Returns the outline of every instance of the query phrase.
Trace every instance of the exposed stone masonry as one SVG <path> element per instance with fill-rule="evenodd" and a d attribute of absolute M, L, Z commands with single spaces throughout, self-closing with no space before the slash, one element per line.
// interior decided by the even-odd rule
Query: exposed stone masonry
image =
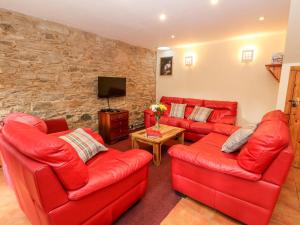
<path fill-rule="evenodd" d="M 156 55 L 154 51 L 134 46 L 118 41 L 105 38 L 86 32 L 55 23 L 9 11 L 0 8 L 0 119 L 10 112 L 17 111 L 31 113 L 46 118 L 65 117 L 71 127 L 88 127 L 97 128 L 97 112 L 108 105 L 105 99 L 97 99 L 97 76 L 127 76 L 127 97 L 111 98 L 111 107 L 116 108 L 121 108 L 130 110 L 130 124 L 139 124 L 143 122 L 143 110 L 155 100 L 155 77 Z"/>

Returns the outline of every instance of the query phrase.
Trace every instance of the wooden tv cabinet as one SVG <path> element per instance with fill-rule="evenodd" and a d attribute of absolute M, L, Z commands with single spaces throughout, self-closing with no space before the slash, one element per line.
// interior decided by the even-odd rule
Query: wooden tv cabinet
<path fill-rule="evenodd" d="M 120 110 L 117 112 L 104 112 L 100 111 L 99 110 L 98 115 L 99 133 L 104 139 L 106 143 L 111 144 L 128 137 L 129 133 L 129 112 L 126 110 Z"/>

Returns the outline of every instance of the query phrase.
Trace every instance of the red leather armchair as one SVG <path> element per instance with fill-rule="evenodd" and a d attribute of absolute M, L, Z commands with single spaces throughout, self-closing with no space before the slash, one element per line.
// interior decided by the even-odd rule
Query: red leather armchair
<path fill-rule="evenodd" d="M 176 145 L 170 148 L 168 153 L 172 158 L 172 179 L 173 189 L 222 212 L 246 224 L 255 225 L 267 225 L 279 195 L 281 187 L 285 180 L 293 159 L 293 151 L 291 146 L 287 122 L 283 113 L 279 111 L 274 111 L 265 115 L 254 133 L 243 147 L 240 152 L 234 153 L 224 153 L 220 150 L 227 137 L 235 131 L 237 127 L 229 125 L 219 125 L 214 128 L 213 132 L 190 146 Z"/>
<path fill-rule="evenodd" d="M 57 136 L 63 133 L 68 133 L 66 122 L 62 119 L 36 123 L 28 122 L 27 115 L 21 119 L 10 118 L 6 120 L 0 134 L 0 150 L 15 192 L 21 207 L 33 225 L 73 225 L 77 224 L 94 225 L 107 225 L 112 223 L 125 211 L 137 201 L 144 196 L 147 186 L 148 164 L 152 157 L 149 153 L 138 149 L 122 152 L 115 149 L 110 149 L 106 152 L 100 153 L 85 164 L 76 165 L 77 160 L 68 155 L 64 155 L 67 149 L 52 151 L 59 142 Z M 102 138 L 90 129 L 85 130 L 102 143 Z M 45 134 L 46 130 L 60 133 Z M 72 173 L 81 165 L 79 172 Z M 73 163 L 71 167 L 66 168 L 69 162 Z M 50 146 L 44 146 L 46 142 Z M 34 158 L 39 156 L 39 160 Z"/>
<path fill-rule="evenodd" d="M 229 124 L 233 125 L 236 121 L 237 111 L 237 102 L 223 101 L 217 101 L 197 99 L 187 98 L 169 97 L 163 96 L 159 101 L 165 105 L 166 105 L 167 109 L 162 117 L 161 116 L 160 123 L 163 124 L 179 127 L 186 129 L 185 134 L 185 139 L 187 140 L 196 141 L 200 139 L 211 132 L 212 132 L 215 123 L 222 124 Z M 206 107 L 213 109 L 213 111 L 207 121 L 208 122 L 198 122 L 192 121 L 187 119 L 193 110 L 196 105 Z M 183 119 L 169 117 L 171 103 L 187 104 L 184 117 Z M 144 121 L 145 127 L 149 127 L 155 125 L 155 120 L 153 112 L 149 108 L 144 111 Z"/>

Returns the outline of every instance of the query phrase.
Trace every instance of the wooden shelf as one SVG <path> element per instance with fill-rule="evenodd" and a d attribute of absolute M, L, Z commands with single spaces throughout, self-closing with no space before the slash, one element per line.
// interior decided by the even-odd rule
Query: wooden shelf
<path fill-rule="evenodd" d="M 280 80 L 281 71 L 282 67 L 282 64 L 268 64 L 266 65 L 265 65 L 267 70 L 268 70 L 279 83 Z"/>

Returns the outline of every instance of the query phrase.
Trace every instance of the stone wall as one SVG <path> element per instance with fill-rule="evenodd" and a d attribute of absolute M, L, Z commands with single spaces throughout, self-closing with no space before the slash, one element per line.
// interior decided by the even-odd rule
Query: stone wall
<path fill-rule="evenodd" d="M 0 119 L 10 112 L 17 111 L 30 113 L 45 118 L 65 117 L 72 128 L 86 126 L 97 128 L 97 112 L 102 108 L 107 107 L 106 99 L 97 99 L 97 76 L 118 76 L 127 77 L 127 96 L 111 99 L 112 108 L 122 108 L 130 111 L 130 124 L 135 125 L 143 123 L 143 110 L 155 100 L 155 71 L 156 55 L 154 51 L 130 45 L 122 42 L 101 37 L 97 35 L 55 23 L 35 18 L 14 12 L 0 9 Z"/>

